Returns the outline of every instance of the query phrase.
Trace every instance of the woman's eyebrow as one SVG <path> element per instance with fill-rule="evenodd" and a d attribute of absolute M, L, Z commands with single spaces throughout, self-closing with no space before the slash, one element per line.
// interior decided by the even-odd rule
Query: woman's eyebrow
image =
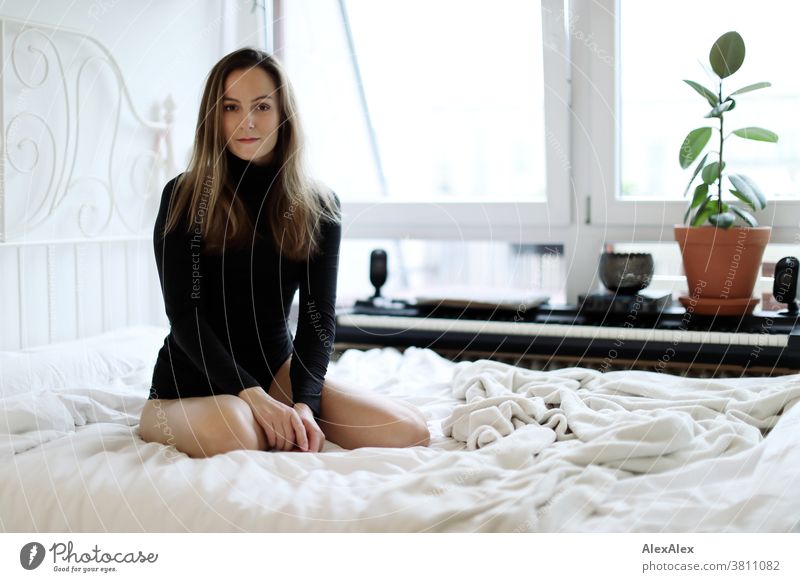
<path fill-rule="evenodd" d="M 251 100 L 251 102 L 257 101 L 263 99 L 268 99 L 273 100 L 272 96 L 268 95 L 262 95 Z M 227 100 L 234 101 L 238 103 L 240 102 L 239 100 L 231 97 L 224 96 L 222 100 Z"/>

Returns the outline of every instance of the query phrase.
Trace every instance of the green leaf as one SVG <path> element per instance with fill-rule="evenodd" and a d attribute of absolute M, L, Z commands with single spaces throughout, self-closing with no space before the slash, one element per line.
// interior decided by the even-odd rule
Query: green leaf
<path fill-rule="evenodd" d="M 764 209 L 766 206 L 766 198 L 758 186 L 747 176 L 740 174 L 731 174 L 728 177 L 736 190 L 748 198 L 753 199 L 757 202 L 757 205 L 753 206 L 754 209 Z"/>
<path fill-rule="evenodd" d="M 696 213 L 694 218 L 692 221 L 691 226 L 700 226 L 706 222 L 711 215 L 715 213 L 714 205 L 710 205 L 701 210 Z"/>
<path fill-rule="evenodd" d="M 733 131 L 732 133 L 742 138 L 754 140 L 774 143 L 778 141 L 778 135 L 770 130 L 758 127 L 744 127 Z"/>
<path fill-rule="evenodd" d="M 707 159 L 709 154 L 706 153 L 697 165 L 690 180 L 687 185 L 683 195 L 684 199 L 685 198 L 692 184 L 702 169 Z"/>
<path fill-rule="evenodd" d="M 754 227 L 758 226 L 756 219 L 747 211 L 736 206 L 730 206 L 730 210 L 740 217 L 744 222 L 746 222 L 749 226 Z"/>
<path fill-rule="evenodd" d="M 690 80 L 684 80 L 684 82 L 697 91 L 700 95 L 704 97 L 712 107 L 715 107 L 719 102 L 718 96 L 712 91 L 701 85 L 700 84 Z"/>
<path fill-rule="evenodd" d="M 711 224 L 720 228 L 728 228 L 733 225 L 736 217 L 733 213 L 728 211 L 728 212 L 719 213 L 710 215 L 708 219 Z"/>
<path fill-rule="evenodd" d="M 723 162 L 721 168 L 718 162 L 713 162 L 702 169 L 702 178 L 703 182 L 709 185 L 713 184 L 719 177 L 721 169 L 724 169 L 725 165 L 725 162 Z"/>
<path fill-rule="evenodd" d="M 682 143 L 679 155 L 679 161 L 681 168 L 686 169 L 693 162 L 706 146 L 712 135 L 712 128 L 708 127 L 703 127 L 691 130 Z"/>
<path fill-rule="evenodd" d="M 721 117 L 722 113 L 729 111 L 735 108 L 736 104 L 735 100 L 729 98 L 724 101 L 720 104 L 714 107 L 710 112 L 705 115 L 706 118 L 717 117 L 717 118 Z"/>
<path fill-rule="evenodd" d="M 712 208 L 714 207 L 712 202 L 714 197 L 707 194 L 708 190 L 708 185 L 704 184 L 700 184 L 696 189 L 692 202 L 687 209 L 684 216 L 684 223 L 686 223 L 691 212 L 697 206 L 696 216 L 704 212 L 704 210 L 708 207 L 710 213 Z M 708 205 L 712 203 L 711 206 Z"/>
<path fill-rule="evenodd" d="M 733 92 L 729 95 L 731 96 L 748 92 L 763 88 L 770 87 L 772 83 L 768 82 L 760 82 L 758 83 L 752 84 L 744 87 Z"/>
<path fill-rule="evenodd" d="M 750 191 L 746 193 L 733 189 L 728 189 L 735 197 L 749 205 L 753 210 L 760 209 L 760 204 L 757 198 L 754 197 Z"/>
<path fill-rule="evenodd" d="M 709 56 L 709 61 L 714 72 L 721 78 L 725 78 L 736 72 L 741 66 L 745 57 L 745 45 L 743 39 L 739 33 L 734 31 L 729 31 L 718 38 L 712 47 Z"/>
<path fill-rule="evenodd" d="M 715 212 L 715 204 L 708 204 L 713 200 L 713 196 L 708 196 L 699 206 L 691 223 L 691 226 L 698 226 L 704 223 L 710 215 Z"/>
<path fill-rule="evenodd" d="M 696 187 L 693 198 L 690 208 L 694 208 L 700 205 L 703 200 L 707 198 L 708 195 L 709 185 L 704 182 Z"/>
<path fill-rule="evenodd" d="M 767 202 L 766 197 L 763 192 L 755 182 L 748 176 L 741 174 L 737 175 L 746 182 L 758 198 L 761 204 L 761 209 L 766 208 Z"/>

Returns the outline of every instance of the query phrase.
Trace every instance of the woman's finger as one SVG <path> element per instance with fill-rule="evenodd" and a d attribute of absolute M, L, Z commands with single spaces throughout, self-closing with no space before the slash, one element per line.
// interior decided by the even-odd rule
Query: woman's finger
<path fill-rule="evenodd" d="M 299 447 L 299 439 L 296 432 L 292 416 L 288 414 L 286 421 L 287 447 L 286 451 L 291 451 Z"/>
<path fill-rule="evenodd" d="M 251 405 L 255 419 L 264 432 L 267 439 L 268 446 L 267 450 L 273 449 L 275 445 L 275 441 L 274 432 L 270 426 L 269 417 L 264 415 L 264 411 L 259 407 Z"/>
<path fill-rule="evenodd" d="M 269 447 L 270 450 L 274 450 L 276 445 L 276 438 L 274 430 L 269 422 L 265 422 L 261 425 L 266 435 Z"/>
<path fill-rule="evenodd" d="M 309 450 L 313 452 L 319 452 L 320 448 L 319 446 L 320 438 L 319 434 L 313 430 L 309 430 Z"/>
<path fill-rule="evenodd" d="M 283 424 L 282 419 L 276 419 L 276 421 L 274 424 L 276 431 L 276 449 L 280 451 L 285 451 L 286 444 L 286 440 L 285 431 Z"/>
<path fill-rule="evenodd" d="M 294 447 L 295 443 L 295 436 L 294 431 L 291 420 L 291 416 L 287 416 L 284 420 L 283 429 L 285 437 L 285 446 L 284 451 L 290 451 Z"/>
<path fill-rule="evenodd" d="M 294 410 L 291 416 L 291 421 L 296 437 L 296 444 L 302 451 L 308 450 L 309 446 L 309 442 L 306 428 L 299 415 Z"/>

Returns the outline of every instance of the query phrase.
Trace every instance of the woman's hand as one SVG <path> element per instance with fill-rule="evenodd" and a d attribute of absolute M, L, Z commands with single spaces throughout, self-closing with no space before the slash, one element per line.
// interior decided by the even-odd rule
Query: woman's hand
<path fill-rule="evenodd" d="M 294 410 L 297 411 L 304 426 L 308 437 L 308 451 L 313 452 L 321 452 L 325 441 L 325 436 L 315 420 L 313 412 L 307 404 L 303 403 L 294 403 Z"/>
<path fill-rule="evenodd" d="M 298 411 L 285 405 L 267 394 L 261 387 L 251 387 L 240 392 L 239 396 L 249 404 L 257 421 L 264 431 L 271 450 L 290 451 L 296 446 L 301 450 L 308 450 L 309 442 L 305 425 Z"/>

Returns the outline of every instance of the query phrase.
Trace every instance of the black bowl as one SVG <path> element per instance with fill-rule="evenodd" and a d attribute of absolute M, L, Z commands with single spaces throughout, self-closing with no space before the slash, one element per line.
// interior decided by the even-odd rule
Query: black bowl
<path fill-rule="evenodd" d="M 624 294 L 634 294 L 648 286 L 651 280 L 654 270 L 654 263 L 651 253 L 607 253 L 601 254 L 599 269 L 599 276 L 606 288 L 613 292 Z"/>

